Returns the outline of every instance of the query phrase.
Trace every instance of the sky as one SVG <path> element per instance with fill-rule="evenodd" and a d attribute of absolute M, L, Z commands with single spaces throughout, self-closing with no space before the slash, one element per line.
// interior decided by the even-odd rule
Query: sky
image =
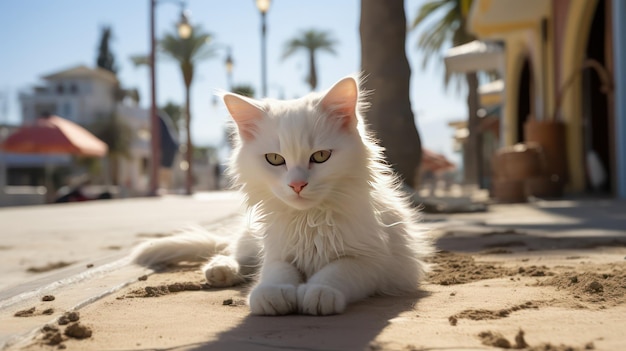
<path fill-rule="evenodd" d="M 102 26 L 111 26 L 113 33 L 111 46 L 118 68 L 118 77 L 125 88 L 139 88 L 142 107 L 149 108 L 149 70 L 145 67 L 135 67 L 129 58 L 134 55 L 147 55 L 149 51 L 149 0 L 1 0 L 0 6 L 0 123 L 19 124 L 21 120 L 18 93 L 26 91 L 40 83 L 42 76 L 78 65 L 95 66 Z M 218 48 L 216 57 L 202 62 L 197 66 L 191 94 L 192 136 L 195 144 L 200 146 L 217 145 L 222 139 L 224 125 L 228 117 L 225 109 L 214 96 L 215 91 L 228 88 L 225 60 L 227 47 L 231 47 L 234 66 L 233 83 L 253 85 L 259 97 L 261 90 L 261 18 L 253 0 L 186 0 L 186 7 L 191 13 L 191 23 L 201 25 L 203 29 L 213 35 Z M 307 56 L 300 52 L 286 59 L 281 59 L 284 43 L 303 30 L 312 29 L 330 31 L 337 41 L 336 55 L 321 52 L 318 56 L 318 88 L 324 90 L 343 77 L 360 71 L 359 0 L 273 0 L 267 16 L 267 36 L 268 96 L 274 98 L 297 98 L 310 91 L 305 81 L 308 69 Z M 444 154 L 457 163 L 461 158 L 452 151 L 452 129 L 446 125 L 449 121 L 466 119 L 465 91 L 443 87 L 443 64 L 434 63 L 423 69 L 421 53 L 415 48 L 420 32 L 410 31 L 407 35 L 407 56 L 412 69 L 410 99 L 423 146 Z M 157 61 L 157 98 L 159 107 L 170 101 L 183 105 L 184 101 L 184 86 L 179 67 L 172 61 L 164 58 Z M 173 31 L 180 16 L 179 0 L 160 0 L 156 9 L 156 38 Z M 405 0 L 407 22 L 411 22 L 424 0 Z"/>

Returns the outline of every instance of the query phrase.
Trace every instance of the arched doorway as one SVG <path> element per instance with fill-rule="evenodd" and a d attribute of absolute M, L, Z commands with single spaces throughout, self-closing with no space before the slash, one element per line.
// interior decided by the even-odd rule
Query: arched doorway
<path fill-rule="evenodd" d="M 516 144 L 525 141 L 524 132 L 524 126 L 532 110 L 531 106 L 532 102 L 531 100 L 532 82 L 532 74 L 529 60 L 525 59 L 520 72 L 520 78 L 519 80 L 518 95 L 517 120 L 516 129 L 517 127 Z"/>
<path fill-rule="evenodd" d="M 590 69 L 583 71 L 582 82 L 582 126 L 581 130 L 583 143 L 583 162 L 586 166 L 586 190 L 601 193 L 610 194 L 613 190 L 612 183 L 613 169 L 612 164 L 611 111 L 607 95 L 602 92 L 602 82 L 597 72 Z M 606 68 L 608 63 L 607 40 L 607 5 L 605 0 L 601 0 L 597 3 L 587 42 L 585 54 L 587 59 L 593 59 Z"/>

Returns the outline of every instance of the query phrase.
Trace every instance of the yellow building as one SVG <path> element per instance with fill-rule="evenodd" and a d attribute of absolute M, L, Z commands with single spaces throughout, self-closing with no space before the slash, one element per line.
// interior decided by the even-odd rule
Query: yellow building
<path fill-rule="evenodd" d="M 567 191 L 571 193 L 599 193 L 626 198 L 626 2 L 618 0 L 474 0 L 468 19 L 468 29 L 484 42 L 497 42 L 503 44 L 504 54 L 498 67 L 491 68 L 500 70 L 504 83 L 500 129 L 501 147 L 532 139 L 535 133 L 544 133 L 544 137 L 560 145 L 555 163 L 561 162 Z M 549 128 L 560 125 L 564 133 L 563 139 L 552 139 Z"/>

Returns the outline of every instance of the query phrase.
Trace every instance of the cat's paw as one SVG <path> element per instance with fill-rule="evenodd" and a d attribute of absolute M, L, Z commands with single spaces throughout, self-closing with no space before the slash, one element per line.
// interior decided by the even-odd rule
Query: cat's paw
<path fill-rule="evenodd" d="M 219 255 L 212 258 L 202 269 L 205 275 L 207 282 L 210 286 L 219 288 L 222 287 L 229 287 L 243 282 L 243 278 L 239 273 L 239 265 L 235 259 L 229 256 Z"/>
<path fill-rule="evenodd" d="M 298 311 L 303 314 L 318 315 L 329 315 L 342 313 L 346 307 L 346 300 L 344 294 L 338 290 L 329 286 L 314 284 L 303 284 L 298 287 L 297 293 Z"/>
<path fill-rule="evenodd" d="M 249 303 L 252 314 L 261 315 L 283 315 L 295 312 L 297 307 L 296 290 L 296 286 L 285 284 L 260 284 L 253 289 L 249 297 Z"/>

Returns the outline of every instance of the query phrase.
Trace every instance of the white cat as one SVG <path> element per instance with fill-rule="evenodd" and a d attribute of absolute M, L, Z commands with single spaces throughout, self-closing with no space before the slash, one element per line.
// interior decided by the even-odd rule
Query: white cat
<path fill-rule="evenodd" d="M 223 100 L 237 127 L 237 142 L 230 161 L 229 173 L 243 194 L 251 215 L 251 227 L 234 243 L 200 231 L 146 242 L 135 250 L 135 262 L 146 265 L 212 257 L 203 269 L 209 284 L 218 287 L 232 286 L 254 276 L 256 281 L 248 300 L 252 314 L 279 315 L 294 313 L 325 315 L 343 313 L 348 303 L 376 294 L 398 295 L 416 291 L 425 271 L 425 264 L 422 260 L 431 250 L 430 244 L 417 224 L 417 213 L 410 206 L 390 168 L 383 160 L 382 150 L 367 132 L 361 113 L 365 105 L 358 78 L 348 77 L 341 80 L 325 93 L 312 93 L 300 99 L 287 101 L 265 100 L 259 101 L 229 93 L 223 94 Z"/>

